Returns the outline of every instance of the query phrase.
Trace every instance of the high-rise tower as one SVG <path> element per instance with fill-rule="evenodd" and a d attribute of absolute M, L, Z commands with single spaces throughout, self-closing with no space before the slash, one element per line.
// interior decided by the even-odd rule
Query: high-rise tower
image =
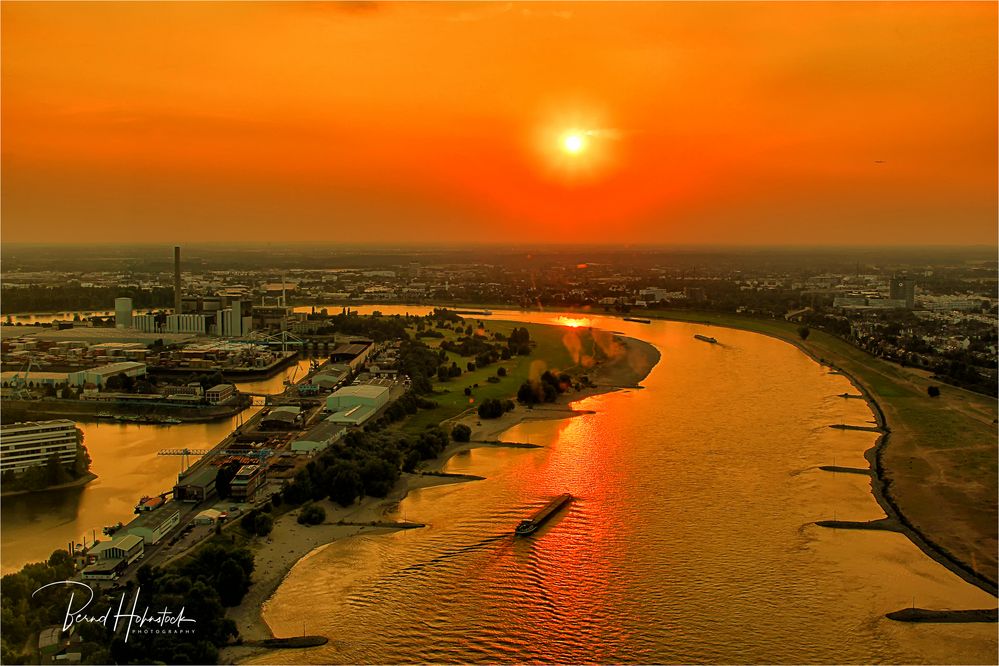
<path fill-rule="evenodd" d="M 174 314 L 180 314 L 182 310 L 182 295 L 181 278 L 180 255 L 181 248 L 175 245 L 174 252 Z"/>

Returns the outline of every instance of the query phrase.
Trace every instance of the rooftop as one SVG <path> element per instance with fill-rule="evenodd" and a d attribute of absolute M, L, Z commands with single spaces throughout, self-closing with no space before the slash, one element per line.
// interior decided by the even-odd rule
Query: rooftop
<path fill-rule="evenodd" d="M 364 398 L 377 398 L 383 396 L 390 391 L 386 386 L 382 386 L 370 384 L 363 384 L 361 385 L 344 387 L 332 393 L 330 397 L 345 397 L 352 396 Z"/>

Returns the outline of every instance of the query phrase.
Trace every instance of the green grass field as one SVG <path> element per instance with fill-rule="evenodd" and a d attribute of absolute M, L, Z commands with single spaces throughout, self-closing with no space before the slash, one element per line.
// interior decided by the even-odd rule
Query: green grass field
<path fill-rule="evenodd" d="M 556 326 L 503 321 L 485 321 L 487 334 L 500 332 L 507 337 L 515 327 L 527 328 L 535 345 L 530 356 L 516 356 L 470 372 L 466 370 L 466 364 L 475 359 L 448 352 L 448 365 L 454 360 L 463 371 L 462 375 L 443 382 L 434 382 L 434 395 L 429 396 L 438 403 L 438 408 L 430 410 L 422 410 L 401 422 L 398 427 L 405 432 L 414 433 L 454 417 L 468 409 L 475 408 L 487 398 L 512 399 L 523 382 L 530 377 L 539 375 L 546 369 L 567 370 L 575 364 L 563 341 L 566 329 Z M 437 349 L 444 340 L 455 341 L 459 336 L 455 331 L 444 329 L 435 329 L 444 334 L 445 339 L 421 338 L 427 345 Z M 489 383 L 486 378 L 495 376 L 499 367 L 504 367 L 508 374 L 497 383 Z M 471 397 L 464 395 L 465 387 L 473 387 Z M 465 322 L 476 325 L 474 317 L 468 317 Z"/>

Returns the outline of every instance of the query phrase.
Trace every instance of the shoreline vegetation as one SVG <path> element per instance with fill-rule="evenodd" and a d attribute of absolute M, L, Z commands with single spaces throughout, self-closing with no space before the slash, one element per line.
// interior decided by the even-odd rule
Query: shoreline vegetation
<path fill-rule="evenodd" d="M 415 473 L 404 473 L 390 494 L 384 498 L 369 497 L 345 509 L 328 499 L 317 502 L 326 512 L 326 518 L 321 525 L 306 527 L 297 523 L 298 508 L 275 519 L 271 535 L 251 546 L 256 564 L 253 584 L 241 604 L 228 610 L 227 617 L 235 622 L 244 644 L 227 646 L 220 653 L 221 663 L 235 663 L 263 653 L 271 648 L 260 642 L 275 637 L 263 617 L 263 607 L 297 563 L 312 556 L 322 548 L 340 539 L 353 536 L 385 534 L 402 529 L 422 527 L 419 523 L 399 522 L 386 518 L 411 491 L 448 484 L 475 481 L 478 477 L 446 474 L 442 470 L 454 455 L 476 448 L 502 447 L 517 448 L 542 448 L 534 444 L 497 441 L 499 434 L 522 422 L 569 418 L 594 412 L 575 409 L 570 405 L 585 398 L 622 389 L 642 388 L 638 385 L 660 360 L 660 352 L 653 344 L 615 334 L 623 352 L 599 363 L 589 371 L 593 386 L 560 396 L 556 402 L 539 404 L 529 408 L 519 406 L 495 419 L 480 419 L 472 409 L 440 423 L 447 429 L 458 423 L 465 423 L 473 431 L 469 442 L 451 442 L 438 457 L 425 461 Z"/>
<path fill-rule="evenodd" d="M 36 494 L 54 491 L 66 490 L 76 488 L 81 488 L 99 477 L 95 474 L 88 471 L 80 477 L 67 482 L 35 489 L 13 490 L 0 492 L 0 498 L 7 498 L 32 494 Z"/>

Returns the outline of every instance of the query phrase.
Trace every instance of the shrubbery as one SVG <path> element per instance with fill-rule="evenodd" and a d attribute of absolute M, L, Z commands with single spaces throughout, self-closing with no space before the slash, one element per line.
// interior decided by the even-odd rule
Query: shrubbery
<path fill-rule="evenodd" d="M 304 505 L 301 510 L 297 519 L 298 524 L 311 525 L 317 525 L 322 523 L 326 517 L 326 513 L 323 507 L 310 502 Z"/>

